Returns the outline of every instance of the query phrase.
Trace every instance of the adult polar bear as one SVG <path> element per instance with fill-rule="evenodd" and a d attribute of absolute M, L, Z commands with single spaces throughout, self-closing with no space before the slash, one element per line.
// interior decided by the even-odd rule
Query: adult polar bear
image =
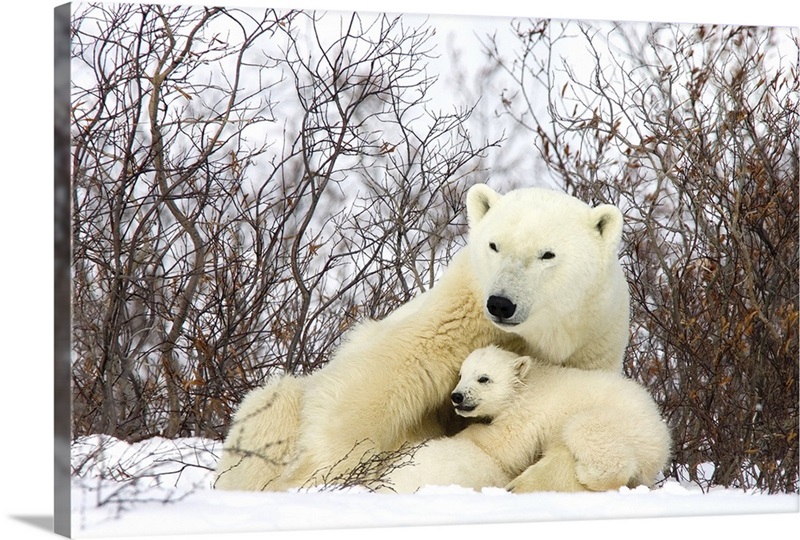
<path fill-rule="evenodd" d="M 391 471 L 385 482 L 396 492 L 413 492 L 427 485 L 459 485 L 476 489 L 495 486 L 507 487 L 514 492 L 521 483 L 552 491 L 612 490 L 624 486 L 652 485 L 668 462 L 671 446 L 670 433 L 655 402 L 645 388 L 618 372 L 570 368 L 541 362 L 490 346 L 472 352 L 461 366 L 459 382 L 450 397 L 459 416 L 486 420 L 472 424 L 453 436 L 427 441 L 407 462 Z"/>
<path fill-rule="evenodd" d="M 449 396 L 457 380 L 460 364 L 471 351 L 493 344 L 522 355 L 530 355 L 549 363 L 585 369 L 620 370 L 629 330 L 629 292 L 617 255 L 623 224 L 621 211 L 608 204 L 593 208 L 575 198 L 550 190 L 529 187 L 500 195 L 484 184 L 477 184 L 467 192 L 468 244 L 454 257 L 434 287 L 380 321 L 366 321 L 352 330 L 328 364 L 303 381 L 302 397 L 292 391 L 290 399 L 301 402 L 298 415 L 270 415 L 271 410 L 292 409 L 278 406 L 285 397 L 279 392 L 268 393 L 273 403 L 264 403 L 261 413 L 239 411 L 234 419 L 243 433 L 261 430 L 291 438 L 296 432 L 296 443 L 285 448 L 279 459 L 259 460 L 266 465 L 258 484 L 272 491 L 327 482 L 354 467 L 365 452 L 393 451 L 402 445 L 446 435 L 452 413 Z M 223 474 L 232 475 L 222 488 L 239 489 L 236 469 L 247 470 L 230 464 L 227 439 L 218 471 L 218 486 Z M 279 478 L 270 477 L 283 467 L 283 458 L 292 459 Z"/>

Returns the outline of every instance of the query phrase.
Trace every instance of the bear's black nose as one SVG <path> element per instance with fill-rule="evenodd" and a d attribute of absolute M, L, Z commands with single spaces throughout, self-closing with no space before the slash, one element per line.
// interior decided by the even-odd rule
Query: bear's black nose
<path fill-rule="evenodd" d="M 454 392 L 451 396 L 452 402 L 457 405 L 461 404 L 462 403 L 464 398 L 463 394 L 462 394 L 458 392 Z"/>
<path fill-rule="evenodd" d="M 491 295 L 488 299 L 486 307 L 489 313 L 493 316 L 502 319 L 506 319 L 512 317 L 514 314 L 517 306 L 507 298 L 500 296 Z"/>

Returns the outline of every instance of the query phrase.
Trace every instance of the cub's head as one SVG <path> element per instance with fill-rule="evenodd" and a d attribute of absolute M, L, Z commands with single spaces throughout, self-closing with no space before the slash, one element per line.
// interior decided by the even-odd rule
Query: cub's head
<path fill-rule="evenodd" d="M 494 418 L 511 406 L 524 377 L 530 366 L 531 359 L 492 346 L 474 351 L 466 358 L 461 367 L 459 382 L 450 397 L 457 414 L 464 417 Z"/>
<path fill-rule="evenodd" d="M 611 205 L 590 206 L 571 196 L 551 190 L 535 188 L 519 189 L 502 196 L 483 183 L 470 187 L 466 200 L 469 225 L 469 246 L 472 265 L 481 289 L 485 314 L 494 324 L 507 331 L 527 336 L 548 325 L 572 317 L 608 288 L 610 272 L 619 271 L 618 251 L 623 225 L 623 217 L 619 209 Z"/>

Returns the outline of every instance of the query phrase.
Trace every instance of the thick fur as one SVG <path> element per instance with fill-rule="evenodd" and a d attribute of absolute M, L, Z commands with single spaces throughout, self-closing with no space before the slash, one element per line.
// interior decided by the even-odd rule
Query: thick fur
<path fill-rule="evenodd" d="M 535 188 L 514 191 L 503 197 L 481 183 L 470 189 L 467 196 L 470 243 L 456 255 L 434 287 L 380 321 L 366 321 L 353 329 L 327 365 L 307 379 L 299 420 L 296 455 L 279 480 L 267 483 L 267 489 L 279 490 L 330 482 L 350 470 L 365 453 L 393 451 L 405 443 L 414 443 L 450 434 L 460 428 L 448 400 L 462 361 L 473 350 L 493 344 L 522 355 L 534 355 L 543 362 L 575 367 L 619 371 L 628 337 L 628 291 L 616 254 L 623 224 L 619 209 L 605 205 L 595 209 L 567 195 Z M 488 305 L 491 297 L 501 295 L 519 308 L 513 317 L 501 320 L 491 314 Z M 292 438 L 286 430 L 297 430 L 296 418 L 253 421 L 276 432 L 271 438 Z M 262 414 L 273 415 L 283 407 L 277 407 Z M 259 485 L 267 482 L 256 471 Z M 556 257 L 542 257 L 549 250 Z"/>
<path fill-rule="evenodd" d="M 512 479 L 497 461 L 469 440 L 449 437 L 430 440 L 419 448 L 408 462 L 393 470 L 384 480 L 389 490 L 398 493 L 412 493 L 426 486 L 458 486 L 480 490 L 485 487 L 505 487 Z"/>
<path fill-rule="evenodd" d="M 227 437 L 224 442 L 222 455 L 216 469 L 215 488 L 229 490 L 262 490 L 282 474 L 289 462 L 295 454 L 303 392 L 309 379 L 289 376 L 275 378 L 262 387 L 248 393 L 236 411 Z"/>
<path fill-rule="evenodd" d="M 670 459 L 671 435 L 653 399 L 643 387 L 619 373 L 597 370 L 582 370 L 543 363 L 493 347 L 474 351 L 462 365 L 460 380 L 453 394 L 454 403 L 462 416 L 488 418 L 492 422 L 471 425 L 452 438 L 473 443 L 496 460 L 512 480 L 507 487 L 514 492 L 549 491 L 602 491 L 616 489 L 622 486 L 652 485 Z"/>

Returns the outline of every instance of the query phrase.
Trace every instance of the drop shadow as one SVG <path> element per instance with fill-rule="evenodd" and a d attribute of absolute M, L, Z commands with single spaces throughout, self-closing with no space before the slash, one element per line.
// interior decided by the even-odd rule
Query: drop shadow
<path fill-rule="evenodd" d="M 11 515 L 10 518 L 29 525 L 52 533 L 54 529 L 54 517 L 51 515 Z"/>

